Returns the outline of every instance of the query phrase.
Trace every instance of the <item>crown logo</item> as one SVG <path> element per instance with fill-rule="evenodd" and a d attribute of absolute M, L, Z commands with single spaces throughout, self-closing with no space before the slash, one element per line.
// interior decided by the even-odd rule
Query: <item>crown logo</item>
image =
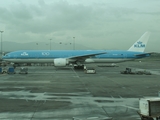
<path fill-rule="evenodd" d="M 26 52 L 24 52 L 20 55 L 24 56 L 28 56 L 28 53 Z"/>
<path fill-rule="evenodd" d="M 142 43 L 144 42 L 138 41 L 135 45 L 134 43 L 134 47 L 137 48 L 145 48 L 145 44 Z"/>

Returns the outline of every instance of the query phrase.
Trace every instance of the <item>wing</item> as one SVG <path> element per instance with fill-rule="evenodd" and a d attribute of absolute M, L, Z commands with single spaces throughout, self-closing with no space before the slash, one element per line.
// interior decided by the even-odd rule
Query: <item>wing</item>
<path fill-rule="evenodd" d="M 72 61 L 84 61 L 88 58 L 93 57 L 97 55 L 106 54 L 106 52 L 99 52 L 101 53 L 97 53 L 87 54 L 81 55 L 69 57 L 67 59 L 71 60 Z"/>

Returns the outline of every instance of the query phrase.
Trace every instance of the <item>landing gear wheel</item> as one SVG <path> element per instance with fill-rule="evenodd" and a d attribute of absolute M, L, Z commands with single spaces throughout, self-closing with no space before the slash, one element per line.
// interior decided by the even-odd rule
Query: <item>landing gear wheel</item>
<path fill-rule="evenodd" d="M 74 66 L 74 69 L 84 69 L 84 65 L 80 65 L 82 66 Z"/>

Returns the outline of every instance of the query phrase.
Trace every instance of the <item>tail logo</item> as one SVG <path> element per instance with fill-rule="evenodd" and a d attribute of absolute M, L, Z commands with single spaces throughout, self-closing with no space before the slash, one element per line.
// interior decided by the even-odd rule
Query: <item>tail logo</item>
<path fill-rule="evenodd" d="M 140 41 L 135 44 L 134 45 L 135 48 L 145 48 L 145 44 L 142 44 L 144 43 Z"/>

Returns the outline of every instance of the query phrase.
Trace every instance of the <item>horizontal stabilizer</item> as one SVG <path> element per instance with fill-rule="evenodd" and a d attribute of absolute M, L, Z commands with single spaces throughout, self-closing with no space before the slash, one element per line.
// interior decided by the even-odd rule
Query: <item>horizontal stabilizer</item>
<path fill-rule="evenodd" d="M 142 57 L 147 55 L 156 54 L 153 52 L 148 52 L 150 53 L 145 53 L 134 55 L 137 56 L 142 56 Z"/>

